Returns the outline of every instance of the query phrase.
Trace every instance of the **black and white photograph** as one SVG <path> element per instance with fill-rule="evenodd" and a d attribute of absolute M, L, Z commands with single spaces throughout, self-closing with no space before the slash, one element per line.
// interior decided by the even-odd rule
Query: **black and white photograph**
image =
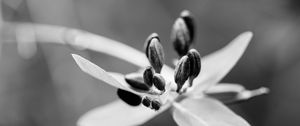
<path fill-rule="evenodd" d="M 168 0 L 0 0 L 0 126 L 300 126 L 300 1 L 295 0 Z"/>

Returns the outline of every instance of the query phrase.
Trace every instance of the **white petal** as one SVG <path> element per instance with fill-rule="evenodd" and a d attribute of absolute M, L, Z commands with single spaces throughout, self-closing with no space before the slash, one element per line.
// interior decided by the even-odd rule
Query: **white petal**
<path fill-rule="evenodd" d="M 245 90 L 239 93 L 236 99 L 237 100 L 246 100 L 252 98 L 256 96 L 265 95 L 263 94 L 268 94 L 270 92 L 269 88 L 264 87 L 260 87 L 260 88 L 252 90 Z"/>
<path fill-rule="evenodd" d="M 218 93 L 233 92 L 241 92 L 245 90 L 245 86 L 244 88 L 243 86 L 239 84 L 227 83 L 222 83 L 218 84 L 209 88 L 204 92 L 207 93 Z"/>
<path fill-rule="evenodd" d="M 197 99 L 191 99 L 189 98 L 184 100 L 179 104 L 181 104 L 183 108 L 185 108 L 188 112 L 186 116 L 190 116 L 191 112 L 195 117 L 192 118 L 199 118 L 197 119 L 206 122 L 203 124 L 207 124 L 209 126 L 250 126 L 244 119 L 234 113 L 229 109 L 217 100 L 207 98 Z M 174 117 L 179 116 L 186 113 L 179 112 L 181 111 L 175 108 L 174 113 Z M 182 120 L 185 121 L 189 121 L 187 120 Z M 184 123 L 187 124 L 189 123 Z"/>
<path fill-rule="evenodd" d="M 230 71 L 240 58 L 244 52 L 250 41 L 253 35 L 252 32 L 246 32 L 241 34 L 237 37 L 225 47 L 209 55 L 204 57 L 202 60 L 202 68 L 200 74 L 194 81 L 194 89 L 193 93 L 202 93 L 202 91 L 210 87 L 218 82 Z"/>
<path fill-rule="evenodd" d="M 110 39 L 103 36 L 91 34 L 87 34 L 82 36 L 76 37 L 74 45 L 78 44 L 85 43 L 85 46 L 90 49 L 96 51 L 100 52 L 116 57 L 133 64 L 143 68 L 144 67 L 149 65 L 149 62 L 148 62 L 146 57 L 145 54 L 140 51 L 129 46 L 123 43 Z"/>
<path fill-rule="evenodd" d="M 179 104 L 175 102 L 174 101 L 173 105 L 175 109 L 175 110 L 173 114 L 173 118 L 178 125 L 181 126 L 208 126 L 208 124 L 206 124 L 204 120 L 203 120 L 193 113 L 192 113 L 183 107 Z"/>
<path fill-rule="evenodd" d="M 158 114 L 159 114 L 167 109 L 170 105 L 171 104 L 167 104 L 161 107 L 159 111 L 154 111 L 150 109 L 143 106 L 132 107 L 120 100 L 118 100 L 107 105 L 94 109 L 90 111 L 84 115 L 79 119 L 78 124 L 80 126 L 127 126 L 140 125 L 146 122 Z"/>
<path fill-rule="evenodd" d="M 145 67 L 150 65 L 150 64 L 146 56 L 143 52 L 140 51 L 121 42 L 116 41 L 105 37 L 104 36 L 89 34 L 84 35 L 86 36 L 82 36 L 76 37 L 76 40 L 74 41 L 78 41 L 74 43 L 76 46 L 76 43 L 80 44 L 83 43 L 90 49 L 95 51 L 104 53 L 118 58 L 133 64 L 141 68 L 145 68 Z M 169 75 L 174 75 L 172 74 L 168 74 L 171 73 L 173 72 L 173 69 L 166 65 L 164 65 L 162 69 L 162 74 L 166 74 L 169 79 L 170 77 Z M 167 74 L 164 73 L 169 73 Z"/>
<path fill-rule="evenodd" d="M 213 98 L 217 99 L 222 102 L 226 104 L 233 103 L 237 101 L 237 96 L 240 96 L 238 95 L 246 90 L 242 85 L 236 84 L 225 83 L 221 83 L 211 87 L 208 89 L 204 91 L 205 95 L 206 95 Z M 195 95 L 194 97 L 196 97 Z"/>
<path fill-rule="evenodd" d="M 127 90 L 127 88 L 110 75 L 104 70 L 98 66 L 86 59 L 78 55 L 74 54 L 72 54 L 73 57 L 77 64 L 80 68 L 81 70 L 90 75 L 111 85 L 117 88 L 119 88 Z"/>
<path fill-rule="evenodd" d="M 204 92 L 206 95 L 212 97 L 221 101 L 224 103 L 233 103 L 241 101 L 244 101 L 259 95 L 267 94 L 269 91 L 269 89 L 264 87 L 258 88 L 259 89 L 250 90 L 244 89 L 246 88 L 241 85 L 237 84 L 224 83 L 226 84 L 223 83 L 213 86 Z M 198 97 L 196 96 L 192 96 L 196 98 Z"/>

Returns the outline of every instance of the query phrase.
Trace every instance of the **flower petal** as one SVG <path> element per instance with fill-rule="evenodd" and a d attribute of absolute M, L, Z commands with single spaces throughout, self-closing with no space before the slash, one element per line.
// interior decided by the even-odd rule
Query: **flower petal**
<path fill-rule="evenodd" d="M 245 89 L 242 85 L 236 84 L 225 83 L 221 83 L 211 87 L 205 91 L 204 90 L 205 95 L 213 98 L 217 99 L 223 103 L 225 103 L 226 104 L 235 102 L 237 100 L 237 96 L 242 92 L 246 90 Z M 195 95 L 194 97 L 196 97 Z"/>
<path fill-rule="evenodd" d="M 87 34 L 79 36 L 75 38 L 75 43 L 72 43 L 78 46 L 87 46 L 85 47 L 94 51 L 105 53 L 105 54 L 110 55 L 128 62 L 133 64 L 141 68 L 143 68 L 149 66 L 150 64 L 145 54 L 142 52 L 121 42 L 107 38 L 103 36 L 91 34 L 92 33 L 87 33 Z M 166 65 L 164 65 L 162 69 L 162 74 L 167 73 L 172 73 L 173 69 L 170 67 Z M 82 45 L 83 42 L 86 45 Z M 169 75 L 171 74 L 166 74 Z"/>
<path fill-rule="evenodd" d="M 78 55 L 74 54 L 72 54 L 73 57 L 77 64 L 80 68 L 81 70 L 90 75 L 111 85 L 115 87 L 120 88 L 126 90 L 127 90 L 126 86 L 123 85 L 110 75 L 104 70 L 98 66 L 86 59 Z"/>
<path fill-rule="evenodd" d="M 173 105 L 175 108 L 175 110 L 173 114 L 173 118 L 178 125 L 181 126 L 208 126 L 208 124 L 206 124 L 206 122 L 193 113 L 192 113 L 183 107 L 179 104 L 175 102 L 174 101 Z"/>
<path fill-rule="evenodd" d="M 216 100 L 208 98 L 194 99 L 189 98 L 184 100 L 180 103 L 184 109 L 185 107 L 185 109 L 190 112 L 188 114 L 192 113 L 195 116 L 201 120 L 203 120 L 207 125 L 212 126 L 250 126 L 244 119 L 234 113 L 220 102 Z M 178 116 L 179 118 L 179 114 L 185 114 L 176 109 L 175 108 L 174 113 L 173 113 L 175 117 Z M 187 124 L 189 123 L 184 123 Z"/>
<path fill-rule="evenodd" d="M 252 90 L 245 90 L 239 93 L 236 98 L 236 101 L 240 101 L 247 100 L 254 97 L 262 95 L 267 94 L 270 92 L 269 88 L 264 87 L 260 87 L 260 88 Z"/>
<path fill-rule="evenodd" d="M 133 64 L 140 67 L 145 67 L 149 65 L 149 63 L 144 53 L 123 43 L 107 38 L 103 36 L 91 34 L 87 34 L 80 36 L 76 37 L 74 45 L 75 44 L 85 43 L 85 46 L 90 49 L 96 51 L 100 52 L 116 57 Z"/>
<path fill-rule="evenodd" d="M 249 90 L 245 89 L 242 85 L 237 84 L 223 83 L 224 84 L 220 84 L 213 86 L 204 92 L 206 96 L 212 97 L 221 101 L 226 104 L 230 104 L 239 102 L 247 100 L 253 97 L 263 95 L 268 93 L 269 91 L 269 89 L 265 87 L 257 88 L 259 89 Z M 196 98 L 198 97 L 196 96 L 192 96 Z"/>
<path fill-rule="evenodd" d="M 122 101 L 118 100 L 116 101 L 101 107 L 93 109 L 84 115 L 79 119 L 78 124 L 80 126 L 125 126 L 140 125 L 144 123 L 152 118 L 158 114 L 159 114 L 167 109 L 170 105 L 171 104 L 167 104 L 161 107 L 159 111 L 154 111 L 150 109 L 143 106 L 141 106 L 133 107 L 128 105 Z"/>
<path fill-rule="evenodd" d="M 219 93 L 234 92 L 241 92 L 246 89 L 245 88 L 245 87 L 239 84 L 227 83 L 221 83 L 219 84 L 218 84 L 209 88 L 204 92 L 207 93 Z"/>
<path fill-rule="evenodd" d="M 240 58 L 244 52 L 250 41 L 253 35 L 252 32 L 246 32 L 241 34 L 237 37 L 225 47 L 209 55 L 204 57 L 202 61 L 202 69 L 199 76 L 194 80 L 194 84 L 195 84 L 193 93 L 202 93 L 202 91 L 210 87 L 218 82 L 230 71 Z"/>

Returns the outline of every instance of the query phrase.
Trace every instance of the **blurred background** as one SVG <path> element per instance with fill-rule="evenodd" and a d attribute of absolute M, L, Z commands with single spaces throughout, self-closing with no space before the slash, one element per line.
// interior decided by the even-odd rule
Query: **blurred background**
<path fill-rule="evenodd" d="M 254 89 L 264 85 L 272 90 L 270 94 L 254 98 L 246 102 L 229 106 L 236 112 L 255 126 L 280 126 L 284 125 L 293 126 L 300 125 L 300 90 L 300 35 L 300 2 L 296 0 L 190 0 L 181 1 L 167 0 L 162 1 L 156 0 L 150 1 L 142 0 L 125 0 L 121 1 L 115 0 L 0 0 L 2 15 L 2 21 L 0 21 L 1 34 L 0 41 L 1 52 L 0 63 L 0 126 L 74 126 L 78 118 L 90 109 L 109 103 L 117 98 L 116 89 L 81 72 L 71 57 L 70 53 L 80 54 L 109 71 L 127 73 L 136 71 L 137 67 L 119 59 L 91 51 L 82 51 L 56 44 L 39 44 L 18 45 L 11 39 L 3 25 L 3 21 L 8 22 L 28 22 L 58 25 L 81 29 L 117 40 L 142 51 L 145 38 L 152 32 L 156 32 L 160 35 L 166 54 L 167 64 L 171 64 L 172 58 L 177 57 L 170 42 L 170 31 L 174 21 L 182 10 L 186 9 L 192 12 L 197 22 L 197 35 L 195 47 L 202 55 L 206 55 L 224 46 L 240 33 L 249 30 L 254 32 L 254 39 L 237 65 L 221 82 L 240 83 L 249 89 Z M 176 125 L 168 111 L 146 123 L 145 126 Z"/>

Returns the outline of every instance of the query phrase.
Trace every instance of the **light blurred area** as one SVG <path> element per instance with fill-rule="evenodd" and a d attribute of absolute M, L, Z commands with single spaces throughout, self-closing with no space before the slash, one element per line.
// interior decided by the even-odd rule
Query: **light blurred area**
<path fill-rule="evenodd" d="M 296 0 L 192 0 L 179 1 L 167 0 L 161 1 L 114 0 L 0 0 L 3 19 L 0 23 L 1 32 L 0 43 L 0 74 L 0 126 L 74 126 L 78 118 L 90 109 L 106 104 L 116 99 L 116 89 L 83 73 L 76 65 L 70 54 L 74 53 L 79 54 L 89 59 L 108 71 L 127 73 L 136 71 L 138 67 L 113 57 L 87 50 L 83 51 L 66 46 L 56 44 L 40 43 L 21 44 L 13 41 L 34 41 L 34 38 L 18 36 L 12 39 L 2 22 L 27 22 L 57 25 L 81 29 L 90 32 L 108 37 L 125 43 L 137 49 L 142 50 L 145 39 L 150 34 L 155 32 L 159 34 L 166 53 L 167 64 L 171 64 L 172 60 L 176 55 L 170 41 L 170 31 L 174 21 L 182 10 L 186 9 L 191 11 L 196 19 L 197 23 L 196 43 L 194 47 L 204 56 L 224 46 L 240 33 L 247 31 L 254 31 L 254 38 L 243 56 L 233 70 L 224 78 L 222 82 L 240 83 L 251 90 L 262 86 L 270 87 L 271 93 L 267 95 L 258 97 L 242 103 L 229 106 L 236 112 L 255 126 L 280 126 L 284 125 L 291 126 L 300 125 L 300 91 L 300 35 L 300 2 Z M 168 111 L 150 121 L 144 125 L 176 125 Z"/>

